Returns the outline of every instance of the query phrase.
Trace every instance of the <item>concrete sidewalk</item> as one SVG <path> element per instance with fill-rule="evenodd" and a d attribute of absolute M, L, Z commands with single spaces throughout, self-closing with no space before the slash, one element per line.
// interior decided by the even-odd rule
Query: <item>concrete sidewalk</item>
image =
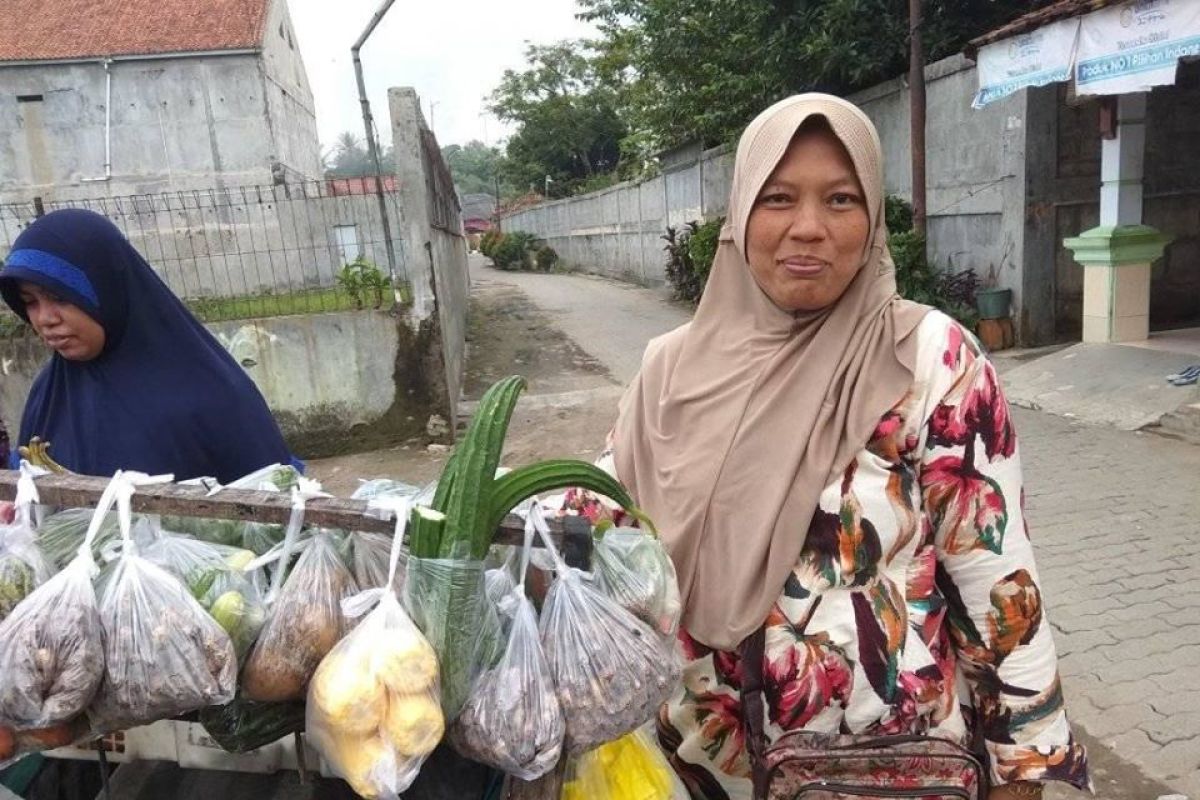
<path fill-rule="evenodd" d="M 1200 385 L 1176 387 L 1166 381 L 1166 376 L 1177 373 L 1188 365 L 1200 363 L 1200 341 L 1196 350 L 1181 341 L 1175 349 L 1109 344 L 1077 344 L 1039 358 L 1017 364 L 1000 352 L 997 360 L 1012 366 L 1004 371 L 1006 389 L 1011 403 L 1022 407 L 1130 431 L 1154 425 L 1181 408 L 1200 402 Z"/>

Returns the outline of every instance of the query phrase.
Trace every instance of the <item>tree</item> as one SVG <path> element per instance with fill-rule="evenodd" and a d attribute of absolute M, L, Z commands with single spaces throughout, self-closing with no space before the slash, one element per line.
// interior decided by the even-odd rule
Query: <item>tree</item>
<path fill-rule="evenodd" d="M 496 195 L 496 188 L 502 156 L 498 148 L 490 147 L 477 140 L 473 140 L 464 145 L 452 144 L 442 148 L 442 154 L 448 165 L 456 187 L 461 195 L 481 193 Z M 507 183 L 502 189 L 511 193 L 511 188 Z"/>
<path fill-rule="evenodd" d="M 904 73 L 909 63 L 908 4 L 889 0 L 579 0 L 584 18 L 597 24 L 601 34 L 594 63 L 607 83 L 619 86 L 616 103 L 625 124 L 650 147 L 665 147 L 699 139 L 710 145 L 733 140 L 749 120 L 772 102 L 795 92 L 816 90 L 845 94 Z M 1052 0 L 926 0 L 921 38 L 929 61 L 939 59 L 962 48 L 969 39 Z"/>
<path fill-rule="evenodd" d="M 503 177 L 517 187 L 533 186 L 542 190 L 549 176 L 551 194 L 562 195 L 602 174 L 614 171 L 620 162 L 620 143 L 628 131 L 615 109 L 615 93 L 597 72 L 585 42 L 566 41 L 547 46 L 531 45 L 526 52 L 528 68 L 520 72 L 508 70 L 491 96 L 490 111 L 500 119 L 516 123 L 517 131 L 507 142 L 505 156 L 500 166 Z"/>
<path fill-rule="evenodd" d="M 353 177 L 376 175 L 375 167 L 361 138 L 348 130 L 338 135 L 331 152 L 325 155 L 325 177 Z M 380 152 L 380 165 L 383 175 L 394 175 L 394 165 L 390 146 Z"/>

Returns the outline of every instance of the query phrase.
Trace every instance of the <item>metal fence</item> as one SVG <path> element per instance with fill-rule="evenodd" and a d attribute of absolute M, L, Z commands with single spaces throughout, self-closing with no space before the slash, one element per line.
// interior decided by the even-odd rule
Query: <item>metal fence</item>
<path fill-rule="evenodd" d="M 0 257 L 7 255 L 15 238 L 40 214 L 67 207 L 92 209 L 113 221 L 170 287 L 205 321 L 387 306 L 393 302 L 379 205 L 372 182 L 311 181 L 294 183 L 72 200 L 0 204 Z M 401 254 L 398 191 L 385 183 L 385 196 L 396 254 Z M 398 260 L 397 276 L 402 292 L 408 278 Z"/>

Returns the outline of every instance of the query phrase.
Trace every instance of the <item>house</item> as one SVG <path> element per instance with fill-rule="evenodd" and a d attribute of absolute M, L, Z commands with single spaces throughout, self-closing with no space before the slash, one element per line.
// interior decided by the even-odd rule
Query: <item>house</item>
<path fill-rule="evenodd" d="M 469 236 L 481 234 L 489 230 L 493 227 L 496 208 L 495 198 L 489 194 L 464 194 L 461 198 L 462 215 L 464 230 Z"/>
<path fill-rule="evenodd" d="M 35 196 L 58 201 L 101 196 L 118 196 L 267 184 L 321 176 L 321 163 L 313 99 L 285 0 L 123 0 L 119 3 L 82 0 L 6 0 L 0 4 L 0 203 L 26 201 Z"/>

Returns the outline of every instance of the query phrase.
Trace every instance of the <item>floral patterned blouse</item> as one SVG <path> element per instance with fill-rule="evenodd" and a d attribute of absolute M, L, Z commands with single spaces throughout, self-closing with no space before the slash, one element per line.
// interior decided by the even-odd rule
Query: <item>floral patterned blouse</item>
<path fill-rule="evenodd" d="M 980 736 L 989 757 L 993 782 L 1061 780 L 1082 788 L 1089 785 L 1086 750 L 1073 740 L 1064 709 L 1055 653 L 1023 512 L 1022 482 L 1016 434 L 994 369 L 972 337 L 946 315 L 934 311 L 921 323 L 914 383 L 906 396 L 881 418 L 871 440 L 841 477 L 824 489 L 801 556 L 766 623 L 764 692 L 771 740 L 795 729 L 873 734 L 926 733 L 965 742 Z M 750 798 L 749 770 L 740 718 L 741 667 L 737 653 L 715 651 L 679 632 L 685 663 L 681 685 L 659 714 L 659 739 L 694 799 Z M 592 497 L 569 492 L 567 507 L 593 517 L 606 512 Z M 610 451 L 600 463 L 615 473 Z"/>

